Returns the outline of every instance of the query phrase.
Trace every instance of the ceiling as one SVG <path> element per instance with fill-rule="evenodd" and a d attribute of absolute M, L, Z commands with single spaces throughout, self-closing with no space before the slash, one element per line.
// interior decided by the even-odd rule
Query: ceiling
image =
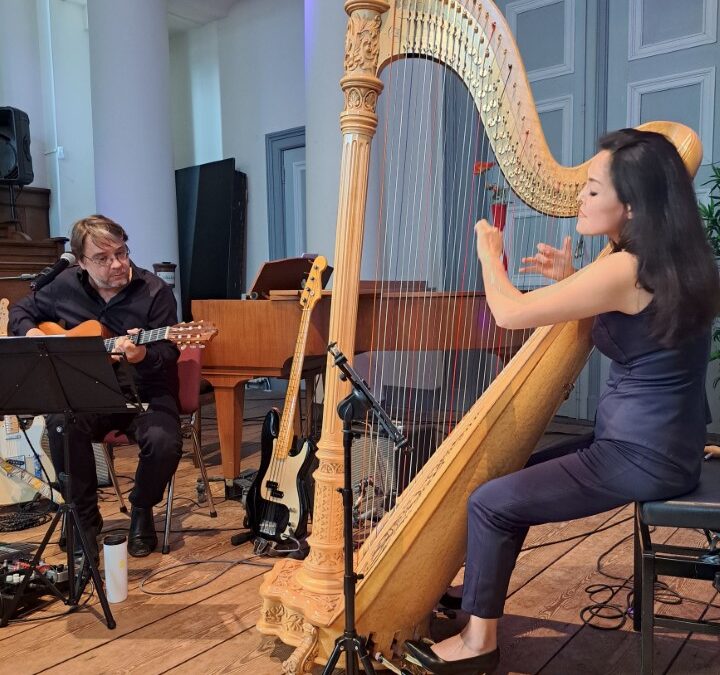
<path fill-rule="evenodd" d="M 166 0 L 168 9 L 168 25 L 170 34 L 186 31 L 226 17 L 229 11 L 239 0 Z M 88 0 L 64 0 L 85 6 Z"/>
<path fill-rule="evenodd" d="M 167 0 L 168 10 L 168 26 L 171 34 L 185 31 L 226 17 L 229 11 L 238 0 Z"/>

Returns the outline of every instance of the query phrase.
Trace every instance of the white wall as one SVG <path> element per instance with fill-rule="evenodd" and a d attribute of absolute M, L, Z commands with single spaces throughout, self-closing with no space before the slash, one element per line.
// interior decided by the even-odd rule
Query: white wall
<path fill-rule="evenodd" d="M 54 100 L 46 100 L 46 119 L 49 127 L 48 138 L 53 138 L 53 146 L 47 156 L 50 181 L 53 192 L 51 203 L 51 235 L 56 236 L 68 236 L 73 221 L 95 212 L 95 188 L 92 128 L 92 112 L 90 96 L 90 69 L 88 36 L 85 7 L 61 0 L 49 0 L 43 13 L 49 28 L 49 45 L 43 65 L 45 79 L 54 95 Z M 62 148 L 64 156 L 60 157 L 57 151 L 52 152 L 56 146 Z"/>
<path fill-rule="evenodd" d="M 218 22 L 216 21 L 196 29 L 172 35 L 170 39 L 171 118 L 173 137 L 175 169 L 223 159 L 222 140 L 222 120 L 218 47 Z"/>
<path fill-rule="evenodd" d="M 29 0 L 0 0 L 0 106 L 8 106 L 20 109 L 28 114 L 30 122 L 31 154 L 33 159 L 34 187 L 49 187 L 44 154 L 49 145 L 46 135 L 44 119 L 40 45 L 38 30 L 38 16 L 36 3 Z"/>
<path fill-rule="evenodd" d="M 228 17 L 218 23 L 223 157 L 235 157 L 237 169 L 248 175 L 247 277 L 251 283 L 260 265 L 269 258 L 265 134 L 305 125 L 305 104 L 303 0 L 284 0 L 280 3 L 263 0 L 243 0 L 232 9 Z"/>
<path fill-rule="evenodd" d="M 304 56 L 305 82 L 307 189 L 307 231 L 306 235 L 307 250 L 323 254 L 333 265 L 342 143 L 339 117 L 344 105 L 343 96 L 339 82 L 344 73 L 344 50 L 346 26 L 348 18 L 343 8 L 344 2 L 328 2 L 324 0 L 305 0 L 305 47 Z"/>

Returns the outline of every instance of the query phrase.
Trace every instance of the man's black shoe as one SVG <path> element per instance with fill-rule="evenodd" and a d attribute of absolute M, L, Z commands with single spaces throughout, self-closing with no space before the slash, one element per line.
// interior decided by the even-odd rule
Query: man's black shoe
<path fill-rule="evenodd" d="M 131 520 L 128 541 L 128 553 L 134 557 L 145 557 L 154 551 L 158 543 L 158 539 L 156 533 L 152 508 L 142 508 L 133 506 L 131 512 Z"/>

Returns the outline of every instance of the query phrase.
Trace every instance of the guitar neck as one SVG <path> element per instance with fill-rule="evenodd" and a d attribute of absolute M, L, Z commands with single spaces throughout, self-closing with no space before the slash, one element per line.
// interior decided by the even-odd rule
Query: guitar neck
<path fill-rule="evenodd" d="M 293 425 L 299 392 L 299 388 L 303 365 L 312 308 L 306 306 L 302 312 L 299 331 L 292 363 L 278 435 L 275 446 L 275 458 L 284 460 L 290 452 L 293 438 Z"/>
<path fill-rule="evenodd" d="M 137 335 L 122 336 L 125 337 L 129 337 L 133 343 L 140 345 L 167 339 L 171 328 L 170 326 L 166 326 L 160 328 L 148 330 L 141 330 Z M 120 337 L 106 338 L 104 342 L 107 351 L 111 352 L 115 350 L 117 341 Z"/>

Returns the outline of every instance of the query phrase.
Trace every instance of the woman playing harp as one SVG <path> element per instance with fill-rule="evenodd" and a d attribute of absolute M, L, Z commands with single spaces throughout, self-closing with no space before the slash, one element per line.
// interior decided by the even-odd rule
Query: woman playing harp
<path fill-rule="evenodd" d="M 568 252 L 538 247 L 544 252 L 526 260 L 527 268 L 555 278 L 566 277 L 556 284 L 523 295 L 513 286 L 502 263 L 502 234 L 482 220 L 476 225 L 477 247 L 489 306 L 499 326 L 523 329 L 594 316 L 593 339 L 597 348 L 612 360 L 608 383 L 599 404 L 592 443 L 570 454 L 534 463 L 521 470 L 485 483 L 471 494 L 468 506 L 468 546 L 462 606 L 472 616 L 462 632 L 431 647 L 425 642 L 409 641 L 405 644 L 411 658 L 432 673 L 474 673 L 491 671 L 498 662 L 497 631 L 512 570 L 530 526 L 590 516 L 631 502 L 666 499 L 693 490 L 699 478 L 706 424 L 705 375 L 709 352 L 709 329 L 719 306 L 720 292 L 717 268 L 703 232 L 690 177 L 674 146 L 661 134 L 628 129 L 606 135 L 599 143 L 600 151 L 590 163 L 587 184 L 580 193 L 577 231 L 584 235 L 607 235 L 613 252 L 574 274 Z"/>
<path fill-rule="evenodd" d="M 512 35 L 498 8 L 484 0 L 345 0 L 348 14 L 345 55 L 342 160 L 329 336 L 344 353 L 364 352 L 372 390 L 412 435 L 415 451 L 408 464 L 398 464 L 384 439 L 372 428 L 360 443 L 352 468 L 365 470 L 357 484 L 383 488 L 368 490 L 358 513 L 356 571 L 363 576 L 357 587 L 355 610 L 358 631 L 370 640 L 369 652 L 400 658 L 405 640 L 426 633 L 428 616 L 465 559 L 466 501 L 479 484 L 522 468 L 583 366 L 590 349 L 590 319 L 545 326 L 535 330 L 503 330 L 493 321 L 473 257 L 473 222 L 507 205 L 507 257 L 510 268 L 542 239 L 556 244 L 574 224 L 578 194 L 587 178 L 587 164 L 561 167 L 550 153 Z M 327 371 L 322 434 L 319 444 L 310 553 L 304 561 L 282 560 L 267 574 L 260 590 L 264 602 L 257 628 L 297 647 L 284 666 L 288 673 L 306 672 L 312 662 L 324 663 L 344 629 L 342 505 L 339 493 L 344 467 L 341 423 L 334 410 L 347 391 L 330 359 Z M 696 134 L 675 123 L 648 123 L 672 139 L 693 172 L 702 156 Z M 499 204 L 487 205 L 488 179 L 497 181 Z M 362 296 L 361 265 L 367 278 L 378 280 L 371 295 Z"/>

